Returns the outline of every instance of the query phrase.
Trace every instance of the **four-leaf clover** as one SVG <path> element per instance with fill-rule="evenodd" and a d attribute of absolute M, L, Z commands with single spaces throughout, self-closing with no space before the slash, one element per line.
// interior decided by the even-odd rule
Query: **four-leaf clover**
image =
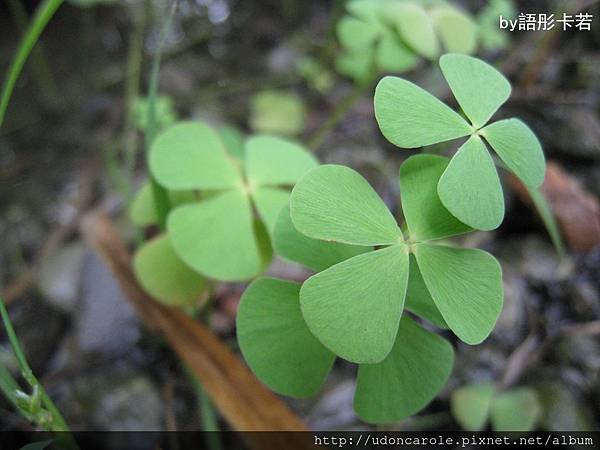
<path fill-rule="evenodd" d="M 386 206 L 367 182 L 352 169 L 335 165 L 320 166 L 308 172 L 293 188 L 289 207 L 282 210 L 274 228 L 274 250 L 283 257 L 303 264 L 318 272 L 301 285 L 280 280 L 261 278 L 252 283 L 243 296 L 237 315 L 238 338 L 243 355 L 254 373 L 276 392 L 297 397 L 312 396 L 321 386 L 336 356 L 360 364 L 354 406 L 359 416 L 369 422 L 387 422 L 401 419 L 421 409 L 441 390 L 451 372 L 453 361 L 452 347 L 442 338 L 422 328 L 405 313 L 406 309 L 440 327 L 449 327 L 465 342 L 478 343 L 489 334 L 499 314 L 502 304 L 501 270 L 494 258 L 481 250 L 455 248 L 439 239 L 471 231 L 469 227 L 455 219 L 442 205 L 437 195 L 436 186 L 449 161 L 442 156 L 418 155 L 408 159 L 401 167 L 400 180 L 402 202 L 408 227 L 406 239 Z"/>
<path fill-rule="evenodd" d="M 441 70 L 468 121 L 432 95 L 409 81 L 395 77 L 386 77 L 381 80 L 375 91 L 375 114 L 382 133 L 391 143 L 404 148 L 415 148 L 468 136 L 467 141 L 461 146 L 440 178 L 437 190 L 442 203 L 456 218 L 474 228 L 488 230 L 498 227 L 504 216 L 504 202 L 502 189 L 493 160 L 486 148 L 484 140 L 490 145 L 508 168 L 530 188 L 538 187 L 543 181 L 545 172 L 545 162 L 541 145 L 533 132 L 523 122 L 516 118 L 506 119 L 489 124 L 489 120 L 510 95 L 511 86 L 504 76 L 489 64 L 470 56 L 448 53 L 440 58 Z"/>
<path fill-rule="evenodd" d="M 199 191 L 199 200 L 178 206 L 169 213 L 167 227 L 170 242 L 176 254 L 188 266 L 202 275 L 219 280 L 239 280 L 251 278 L 261 272 L 270 260 L 271 252 L 269 238 L 279 211 L 288 201 L 290 188 L 304 173 L 318 164 L 314 157 L 297 144 L 273 136 L 261 135 L 248 138 L 245 143 L 243 161 L 232 156 L 227 150 L 220 135 L 209 126 L 201 123 L 184 122 L 174 125 L 159 135 L 152 146 L 149 159 L 150 169 L 156 181 L 171 191 Z M 259 220 L 255 219 L 253 212 L 254 207 L 258 212 Z"/>

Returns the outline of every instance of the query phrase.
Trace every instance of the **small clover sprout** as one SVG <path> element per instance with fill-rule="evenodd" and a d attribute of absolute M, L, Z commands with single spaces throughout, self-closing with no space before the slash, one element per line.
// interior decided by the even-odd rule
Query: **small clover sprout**
<path fill-rule="evenodd" d="M 304 104 L 298 96 L 290 92 L 282 91 L 264 91 L 255 95 L 251 100 L 250 123 L 251 128 L 256 132 L 261 133 L 271 133 L 280 135 L 291 136 L 298 135 L 304 130 L 306 113 Z"/>
<path fill-rule="evenodd" d="M 160 130 L 172 125 L 176 122 L 178 118 L 175 109 L 173 99 L 168 96 L 158 96 L 155 101 L 155 107 L 156 127 Z M 137 128 L 142 131 L 145 131 L 148 125 L 148 116 L 149 102 L 147 98 L 137 98 L 132 106 L 134 122 Z"/>
<path fill-rule="evenodd" d="M 304 173 L 319 163 L 299 145 L 282 139 L 266 135 L 254 136 L 247 139 L 242 153 L 243 160 L 234 157 L 224 144 L 223 134 L 202 123 L 185 122 L 174 125 L 159 135 L 152 146 L 149 159 L 150 169 L 156 181 L 172 192 L 199 192 L 199 199 L 176 207 L 169 214 L 167 224 L 169 240 L 176 254 L 188 266 L 203 276 L 228 281 L 248 279 L 260 273 L 269 263 L 271 256 L 269 238 L 279 211 L 288 201 L 290 188 Z M 226 135 L 229 142 L 237 143 L 237 136 L 229 130 Z M 258 218 L 254 217 L 253 208 L 258 211 Z"/>
<path fill-rule="evenodd" d="M 385 77 L 378 84 L 375 95 L 375 114 L 382 133 L 392 144 L 405 148 L 415 148 L 468 136 L 467 141 L 461 146 L 440 178 L 438 186 L 438 194 L 443 204 L 456 218 L 474 228 L 485 230 L 497 228 L 504 218 L 504 202 L 502 189 L 493 160 L 486 148 L 484 140 L 489 144 L 504 163 L 527 187 L 536 188 L 543 182 L 545 171 L 544 154 L 537 138 L 527 125 L 515 118 L 501 120 L 488 125 L 490 118 L 510 96 L 511 86 L 504 76 L 494 68 L 481 60 L 466 55 L 448 54 L 440 58 L 441 70 L 468 121 L 432 95 L 409 81 L 395 77 Z"/>
<path fill-rule="evenodd" d="M 335 61 L 339 72 L 361 82 L 369 79 L 373 71 L 384 71 L 401 72 L 409 70 L 417 64 L 419 55 L 431 60 L 438 56 L 442 45 L 447 52 L 473 53 L 477 45 L 477 26 L 469 14 L 445 2 L 430 5 L 425 2 L 393 0 L 383 1 L 355 0 L 348 3 L 347 9 L 349 13 L 338 22 L 337 35 L 344 51 Z M 373 55 L 371 59 L 365 55 Z"/>
<path fill-rule="evenodd" d="M 536 392 L 528 387 L 520 387 L 498 392 L 492 383 L 482 383 L 465 386 L 452 392 L 451 403 L 452 414 L 464 430 L 473 431 L 479 431 L 485 428 L 491 418 L 492 428 L 496 431 L 530 431 L 534 429 L 541 415 L 541 407 Z"/>
<path fill-rule="evenodd" d="M 398 420 L 420 410 L 442 389 L 453 367 L 453 350 L 449 343 L 435 334 L 425 330 L 404 312 L 404 308 L 441 328 L 449 328 L 468 344 L 479 343 L 489 334 L 501 310 L 503 296 L 500 266 L 492 256 L 480 250 L 455 248 L 441 239 L 471 231 L 470 227 L 458 221 L 441 205 L 436 187 L 449 162 L 448 158 L 432 155 L 416 155 L 403 162 L 400 173 L 401 198 L 408 230 L 405 238 L 387 207 L 367 182 L 350 168 L 334 165 L 319 166 L 306 173 L 293 189 L 289 206 L 282 210 L 276 222 L 273 240 L 275 251 L 286 259 L 298 262 L 318 272 L 300 285 L 272 279 L 259 279 L 252 283 L 242 298 L 237 318 L 238 338 L 243 355 L 256 375 L 274 390 L 282 394 L 300 397 L 312 395 L 320 388 L 335 356 L 360 364 L 354 403 L 358 415 L 366 421 L 378 423 Z"/>

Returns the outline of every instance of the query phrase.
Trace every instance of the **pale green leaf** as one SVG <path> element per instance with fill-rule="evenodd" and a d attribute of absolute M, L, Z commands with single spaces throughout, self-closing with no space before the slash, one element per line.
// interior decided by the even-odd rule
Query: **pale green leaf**
<path fill-rule="evenodd" d="M 276 221 L 282 209 L 288 204 L 290 195 L 289 191 L 278 188 L 264 187 L 258 187 L 252 193 L 252 197 L 261 218 L 265 224 L 270 236 L 272 236 Z"/>
<path fill-rule="evenodd" d="M 343 47 L 351 51 L 361 51 L 368 52 L 378 37 L 381 31 L 381 27 L 376 23 L 367 22 L 353 17 L 346 16 L 339 20 L 337 26 L 337 33 L 339 41 Z"/>
<path fill-rule="evenodd" d="M 385 423 L 396 422 L 421 410 L 443 389 L 451 373 L 454 361 L 454 353 L 451 345 L 443 338 L 425 330 L 407 317 L 403 315 L 394 346 L 385 360 L 378 364 L 364 364 L 359 367 L 354 403 L 354 408 L 361 419 L 371 423 Z"/>
<path fill-rule="evenodd" d="M 369 80 L 374 69 L 373 65 L 373 61 L 371 57 L 365 56 L 364 52 L 352 52 L 346 51 L 336 56 L 335 62 L 336 70 L 340 73 L 355 80 L 357 83 L 365 83 Z"/>
<path fill-rule="evenodd" d="M 228 153 L 233 156 L 240 160 L 244 159 L 245 152 L 244 143 L 244 134 L 239 130 L 235 127 L 230 125 L 224 125 L 218 128 L 218 132 L 225 146 Z"/>
<path fill-rule="evenodd" d="M 409 260 L 409 277 L 405 304 L 405 308 L 420 317 L 440 328 L 447 329 L 448 327 L 431 296 L 424 282 L 414 255 L 411 254 Z"/>
<path fill-rule="evenodd" d="M 475 52 L 477 47 L 477 26 L 467 13 L 461 11 L 449 5 L 440 5 L 431 9 L 429 13 L 433 21 L 437 33 L 446 51 L 454 53 L 471 54 Z"/>
<path fill-rule="evenodd" d="M 178 190 L 207 189 L 226 189 L 241 185 L 240 175 L 233 164 L 218 133 L 208 125 L 198 122 L 184 122 L 175 125 L 162 132 L 155 140 L 150 151 L 149 164 L 151 172 L 158 182 L 169 189 Z"/>
<path fill-rule="evenodd" d="M 216 279 L 230 281 L 248 279 L 258 274 L 262 268 L 261 254 L 255 236 L 250 202 L 243 192 L 236 190 L 223 193 L 196 204 L 182 206 L 173 210 L 168 218 L 167 226 L 174 249 L 183 261 L 201 274 Z"/>
<path fill-rule="evenodd" d="M 378 68 L 385 71 L 398 72 L 403 72 L 411 69 L 418 63 L 418 59 L 414 52 L 404 45 L 400 39 L 393 32 L 386 32 L 381 38 L 379 43 L 376 48 L 376 59 Z"/>
<path fill-rule="evenodd" d="M 356 17 L 365 21 L 379 23 L 379 17 L 381 1 L 365 0 L 352 0 L 346 4 L 347 11 Z"/>
<path fill-rule="evenodd" d="M 492 66 L 481 60 L 470 56 L 458 54 L 446 54 L 441 57 L 439 62 L 442 72 L 459 104 L 476 129 L 484 126 L 501 105 L 509 98 L 511 91 L 510 83 L 503 75 Z"/>
<path fill-rule="evenodd" d="M 150 183 L 146 181 L 140 188 L 132 200 L 129 210 L 129 216 L 133 223 L 138 226 L 146 226 L 153 225 L 158 223 L 154 198 Z M 171 191 L 168 193 L 171 204 L 173 207 L 188 203 L 194 202 L 196 197 L 193 191 Z"/>
<path fill-rule="evenodd" d="M 491 124 L 482 129 L 481 133 L 511 171 L 526 185 L 534 188 L 540 186 L 544 180 L 545 170 L 545 159 L 541 145 L 533 131 L 524 123 L 518 119 L 513 118 L 499 121 Z"/>
<path fill-rule="evenodd" d="M 437 143 L 465 136 L 471 133 L 472 129 L 461 116 L 435 97 L 416 85 L 406 80 L 396 77 L 386 76 L 376 86 L 374 102 L 376 118 L 382 133 L 390 142 L 399 147 L 406 148 L 414 148 Z"/>
<path fill-rule="evenodd" d="M 311 238 L 357 245 L 376 245 L 391 244 L 402 240 L 402 235 L 393 216 L 376 192 L 362 176 L 350 168 L 336 165 L 322 165 L 308 172 L 295 186 L 290 199 L 292 220 L 297 230 Z"/>
<path fill-rule="evenodd" d="M 502 272 L 499 264 L 493 256 L 479 249 L 465 249 L 439 245 L 417 244 L 415 253 L 418 265 L 426 285 L 438 309 L 451 330 L 463 341 L 472 345 L 481 343 L 491 332 L 502 309 L 503 299 Z"/>
<path fill-rule="evenodd" d="M 270 133 L 286 135 L 295 135 L 299 133 L 304 129 L 306 112 L 304 104 L 301 98 L 292 92 L 275 91 L 264 91 L 257 94 L 252 98 L 250 116 L 250 126 L 254 131 L 262 133 Z"/>
<path fill-rule="evenodd" d="M 491 230 L 497 228 L 502 222 L 504 215 L 504 200 L 502 188 L 494 163 L 484 144 L 478 136 L 473 136 L 462 145 L 450 162 L 440 179 L 438 186 L 438 195 L 443 205 L 460 221 L 474 228 L 482 230 Z"/>
<path fill-rule="evenodd" d="M 492 426 L 495 431 L 507 432 L 508 431 L 530 431 L 534 430 L 542 411 L 536 392 L 532 388 L 523 387 L 510 390 L 499 394 L 495 397 L 491 407 L 491 416 Z"/>
<path fill-rule="evenodd" d="M 420 6 L 414 3 L 406 2 L 388 2 L 382 9 L 382 16 L 387 17 L 387 21 L 393 20 L 400 35 L 406 44 L 417 53 L 429 59 L 435 59 L 439 53 L 439 44 L 435 32 L 432 20 L 426 11 Z"/>
<path fill-rule="evenodd" d="M 182 262 L 180 258 L 175 254 L 168 235 L 164 234 L 144 243 L 136 252 L 133 259 L 133 267 L 137 278 L 141 285 L 152 297 L 161 302 L 168 305 L 185 306 L 193 305 L 197 301 L 206 287 L 205 279 Z"/>
<path fill-rule="evenodd" d="M 358 246 L 354 246 L 333 242 L 329 242 L 310 238 L 298 232 L 293 225 L 290 215 L 289 204 L 282 209 L 276 222 L 273 239 L 273 248 L 278 255 L 290 261 L 296 262 L 301 264 L 316 271 L 322 271 L 333 265 L 352 257 L 372 250 L 372 247 Z"/>
<path fill-rule="evenodd" d="M 265 135 L 250 137 L 246 143 L 246 159 L 245 164 L 247 177 L 251 186 L 262 185 L 293 185 L 308 171 L 318 165 L 318 161 L 299 144 L 277 137 Z"/>
<path fill-rule="evenodd" d="M 244 359 L 258 378 L 273 390 L 281 394 L 296 397 L 309 397 L 319 390 L 332 366 L 335 355 L 326 349 L 310 332 L 301 314 L 299 299 L 300 284 L 269 278 L 259 278 L 248 287 L 242 296 L 237 313 L 237 337 Z"/>
<path fill-rule="evenodd" d="M 490 383 L 481 383 L 462 387 L 453 391 L 451 398 L 451 410 L 454 417 L 464 431 L 480 431 L 484 429 L 488 420 L 490 408 L 495 391 L 494 385 Z"/>
<path fill-rule="evenodd" d="M 304 318 L 311 331 L 323 344 L 337 355 L 349 361 L 359 363 L 374 363 L 382 361 L 391 350 L 397 333 L 399 321 L 402 313 L 408 280 L 408 253 L 405 245 L 400 244 L 356 256 L 331 267 L 309 278 L 303 285 L 300 293 L 301 307 Z"/>
<path fill-rule="evenodd" d="M 444 207 L 439 198 L 437 191 L 438 182 L 449 162 L 448 158 L 440 156 L 427 154 L 422 154 L 409 157 L 400 167 L 400 188 L 402 207 L 412 241 L 419 241 L 435 239 L 451 236 L 468 232 L 472 229 L 458 220 Z"/>

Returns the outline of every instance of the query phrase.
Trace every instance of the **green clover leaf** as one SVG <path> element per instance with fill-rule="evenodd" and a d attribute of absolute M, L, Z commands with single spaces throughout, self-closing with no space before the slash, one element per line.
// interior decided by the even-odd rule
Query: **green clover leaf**
<path fill-rule="evenodd" d="M 544 180 L 545 164 L 542 148 L 534 133 L 519 119 L 503 120 L 487 125 L 489 120 L 510 95 L 510 84 L 503 75 L 490 65 L 476 58 L 458 54 L 445 54 L 440 59 L 440 67 L 445 78 L 469 122 L 432 95 L 410 82 L 396 77 L 385 77 L 378 84 L 375 95 L 375 114 L 382 133 L 390 142 L 400 147 L 413 148 L 429 145 L 463 137 L 470 136 L 466 143 L 462 145 L 447 167 L 438 184 L 438 193 L 442 203 L 457 219 L 473 228 L 487 230 L 497 228 L 504 217 L 504 204 L 502 190 L 494 164 L 481 137 L 489 144 L 508 168 L 530 188 L 537 188 Z"/>
<path fill-rule="evenodd" d="M 444 386 L 452 371 L 454 359 L 454 353 L 451 345 L 443 338 L 422 328 L 409 318 L 403 315 L 393 349 L 381 364 L 364 364 L 359 366 L 354 404 L 357 413 L 364 421 L 372 423 L 386 423 L 398 421 L 420 410 L 432 400 Z"/>
<path fill-rule="evenodd" d="M 251 137 L 245 141 L 243 153 L 239 151 L 239 137 L 228 133 L 228 142 L 244 156 L 243 161 L 233 157 L 218 132 L 205 124 L 188 122 L 175 125 L 158 136 L 150 151 L 150 167 L 153 175 L 158 182 L 171 191 L 201 191 L 201 199 L 172 209 L 167 221 L 167 228 L 175 253 L 190 267 L 204 276 L 221 280 L 239 280 L 251 278 L 264 270 L 271 258 L 270 239 L 280 210 L 288 203 L 289 189 L 304 173 L 319 163 L 301 147 L 284 139 L 265 135 Z M 258 211 L 259 221 L 253 215 L 254 207 Z"/>
<path fill-rule="evenodd" d="M 375 251 L 356 256 L 333 266 L 309 278 L 303 285 L 300 293 L 302 313 L 309 327 L 325 346 L 344 359 L 358 363 L 380 363 L 389 353 L 394 343 L 403 309 L 408 280 L 408 252 L 405 244 L 399 244 Z"/>
<path fill-rule="evenodd" d="M 491 332 L 502 306 L 501 268 L 494 258 L 483 251 L 471 249 L 464 250 L 433 242 L 440 239 L 469 231 L 469 227 L 455 219 L 443 206 L 436 193 L 436 187 L 448 164 L 448 158 L 430 155 L 418 155 L 408 159 L 400 170 L 401 197 L 409 234 L 407 242 L 386 206 L 363 178 L 353 170 L 342 166 L 324 165 L 311 170 L 294 187 L 290 200 L 291 219 L 297 231 L 313 239 L 356 245 L 384 246 L 378 250 L 352 257 L 310 277 L 299 292 L 302 312 L 310 330 L 328 348 L 339 356 L 356 363 L 377 363 L 385 358 L 393 346 L 406 296 L 410 300 L 411 310 L 435 324 L 450 327 L 459 338 L 470 344 L 481 342 Z M 414 253 L 418 270 L 411 275 L 409 253 Z"/>
<path fill-rule="evenodd" d="M 177 306 L 190 306 L 196 302 L 206 287 L 206 280 L 184 264 L 174 251 L 168 236 L 163 234 L 143 244 L 136 252 L 133 259 L 133 267 L 137 278 L 144 289 L 155 299 L 165 304 Z"/>
<path fill-rule="evenodd" d="M 541 406 L 536 393 L 533 389 L 526 387 L 521 387 L 497 394 L 491 407 L 491 420 L 494 430 L 499 431 L 529 431 L 533 430 L 542 412 Z"/>
<path fill-rule="evenodd" d="M 155 203 L 150 182 L 145 182 L 136 193 L 132 200 L 128 211 L 129 217 L 134 225 L 141 227 L 156 225 L 158 222 Z M 169 191 L 168 194 L 171 205 L 176 206 L 196 201 L 196 197 L 194 191 Z"/>
<path fill-rule="evenodd" d="M 275 392 L 294 397 L 309 397 L 319 390 L 332 366 L 335 355 L 325 348 L 310 332 L 302 317 L 300 310 L 299 296 L 300 284 L 269 278 L 260 278 L 251 283 L 243 295 L 238 309 L 236 321 L 237 327 L 237 336 L 243 356 L 254 373 Z"/>
<path fill-rule="evenodd" d="M 274 252 L 286 260 L 299 263 L 315 271 L 322 271 L 333 265 L 352 257 L 372 250 L 372 247 L 362 246 L 356 246 L 334 242 L 324 241 L 310 238 L 300 233 L 294 226 L 290 214 L 289 203 L 281 210 L 275 225 L 273 239 Z"/>
<path fill-rule="evenodd" d="M 495 386 L 491 383 L 482 383 L 462 387 L 453 391 L 451 398 L 451 410 L 454 417 L 464 430 L 473 431 L 479 431 L 484 429 L 488 420 L 490 408 L 495 392 Z"/>

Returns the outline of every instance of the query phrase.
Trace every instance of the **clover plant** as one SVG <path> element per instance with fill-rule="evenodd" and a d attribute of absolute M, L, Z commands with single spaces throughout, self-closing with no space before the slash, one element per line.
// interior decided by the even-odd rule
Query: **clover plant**
<path fill-rule="evenodd" d="M 170 304 L 185 305 L 197 300 L 207 285 L 206 278 L 228 281 L 244 280 L 256 276 L 268 266 L 272 255 L 270 240 L 278 213 L 288 201 L 291 187 L 305 172 L 318 165 L 316 159 L 296 143 L 268 135 L 251 136 L 242 143 L 240 134 L 230 128 L 224 128 L 220 132 L 203 123 L 181 122 L 168 128 L 158 135 L 152 146 L 149 158 L 150 170 L 156 181 L 167 189 L 172 209 L 168 215 L 166 231 L 142 245 L 134 256 L 134 267 L 142 286 L 159 300 Z M 142 226 L 154 225 L 158 219 L 150 185 L 144 185 L 131 206 L 130 214 L 135 223 Z"/>
<path fill-rule="evenodd" d="M 409 70 L 417 65 L 420 56 L 429 59 L 437 58 L 442 48 L 449 52 L 473 53 L 477 46 L 477 26 L 471 15 L 446 1 L 400 0 L 354 0 L 347 4 L 348 14 L 341 18 L 337 26 L 337 35 L 343 50 L 336 60 L 336 66 L 339 72 L 352 78 L 359 82 L 363 82 L 371 78 L 373 73 L 382 71 L 401 72 Z"/>
<path fill-rule="evenodd" d="M 445 239 L 471 231 L 470 227 L 459 221 L 442 205 L 437 193 L 437 183 L 450 162 L 445 156 L 415 155 L 404 162 L 400 170 L 400 191 L 406 226 L 404 233 L 386 206 L 366 180 L 351 168 L 335 165 L 318 166 L 305 174 L 293 189 L 288 207 L 282 210 L 274 228 L 274 250 L 283 257 L 303 264 L 318 272 L 301 284 L 262 277 L 252 283 L 242 298 L 237 317 L 238 338 L 241 350 L 250 367 L 262 381 L 279 393 L 299 397 L 312 395 L 319 389 L 337 356 L 359 365 L 354 404 L 357 413 L 365 422 L 394 422 L 420 410 L 442 389 L 453 367 L 453 348 L 446 340 L 422 327 L 405 309 L 440 328 L 449 328 L 461 339 L 470 344 L 479 343 L 489 335 L 502 308 L 503 295 L 501 269 L 494 257 L 481 250 L 456 248 Z"/>
<path fill-rule="evenodd" d="M 451 406 L 452 414 L 463 429 L 470 431 L 478 431 L 485 428 L 488 420 L 491 420 L 492 428 L 496 431 L 530 431 L 534 429 L 541 415 L 541 407 L 536 392 L 528 387 L 520 387 L 498 392 L 495 386 L 491 383 L 481 383 L 462 387 L 453 392 L 451 398 Z"/>
<path fill-rule="evenodd" d="M 375 114 L 382 133 L 394 145 L 404 148 L 416 148 L 460 138 L 467 137 L 440 178 L 437 189 L 441 202 L 456 218 L 474 228 L 488 231 L 499 226 L 504 216 L 504 202 L 501 184 L 492 158 L 487 149 L 487 144 L 491 147 L 507 167 L 529 188 L 536 188 L 543 182 L 545 171 L 545 162 L 542 148 L 536 136 L 526 124 L 517 118 L 503 119 L 490 124 L 489 120 L 510 96 L 511 86 L 508 80 L 492 66 L 476 58 L 465 55 L 449 54 L 442 56 L 439 62 L 442 72 L 466 118 L 415 84 L 398 77 L 385 77 L 378 84 L 375 94 Z"/>

